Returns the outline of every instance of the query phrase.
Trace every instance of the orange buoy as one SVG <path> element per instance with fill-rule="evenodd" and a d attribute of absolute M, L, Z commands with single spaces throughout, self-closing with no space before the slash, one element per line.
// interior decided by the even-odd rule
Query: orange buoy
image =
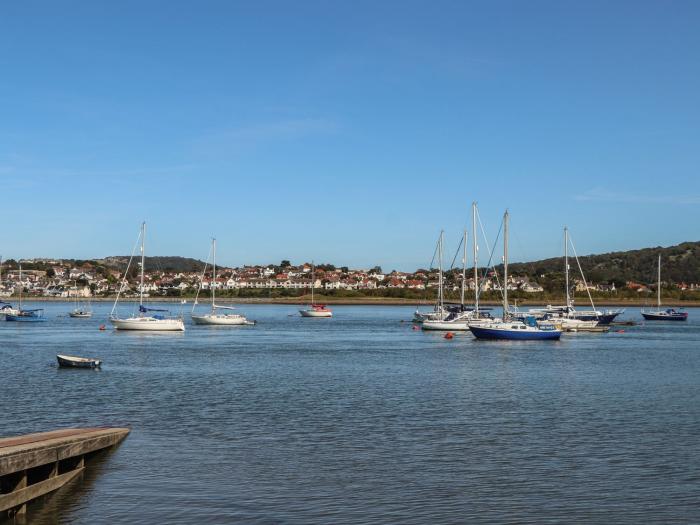
<path fill-rule="evenodd" d="M 104 331 L 106 328 L 104 324 L 103 324 L 99 326 L 99 330 L 102 331 Z"/>
<path fill-rule="evenodd" d="M 446 339 L 453 339 L 454 335 L 452 332 L 447 332 L 444 337 Z"/>

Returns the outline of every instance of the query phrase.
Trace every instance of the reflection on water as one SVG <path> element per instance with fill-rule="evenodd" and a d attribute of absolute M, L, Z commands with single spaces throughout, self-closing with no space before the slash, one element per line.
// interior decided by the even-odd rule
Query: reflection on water
<path fill-rule="evenodd" d="M 411 307 L 335 307 L 333 320 L 300 319 L 294 306 L 247 306 L 241 309 L 260 322 L 254 327 L 213 328 L 187 325 L 187 333 L 118 333 L 98 330 L 112 306 L 98 304 L 93 319 L 62 318 L 71 305 L 47 304 L 49 322 L 32 326 L 0 322 L 2 436 L 72 426 L 129 425 L 133 433 L 119 448 L 90 462 L 83 477 L 30 509 L 30 523 L 351 523 L 502 522 L 691 523 L 700 521 L 697 499 L 700 465 L 700 311 L 690 310 L 691 322 L 625 327 L 622 333 L 568 335 L 559 342 L 481 342 L 464 333 L 452 340 L 410 329 Z M 103 358 L 102 371 L 56 369 L 55 353 Z"/>

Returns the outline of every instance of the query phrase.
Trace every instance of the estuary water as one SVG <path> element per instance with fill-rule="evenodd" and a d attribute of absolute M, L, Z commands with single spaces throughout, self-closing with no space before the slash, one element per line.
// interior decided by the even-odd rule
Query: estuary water
<path fill-rule="evenodd" d="M 295 306 L 246 305 L 241 308 L 258 326 L 232 328 L 191 326 L 186 333 L 152 334 L 99 331 L 112 305 L 97 304 L 92 320 L 70 319 L 68 303 L 45 303 L 48 322 L 31 326 L 0 321 L 0 436 L 84 426 L 130 426 L 133 432 L 117 449 L 92 459 L 82 477 L 29 509 L 28 523 L 179 523 L 340 524 L 351 523 L 700 523 L 700 310 L 691 309 L 688 323 L 642 323 L 638 308 L 622 315 L 641 324 L 606 334 L 569 334 L 559 342 L 478 342 L 467 332 L 447 341 L 440 334 L 411 329 L 412 307 L 336 306 L 334 319 L 301 319 Z M 103 358 L 103 370 L 65 370 L 56 368 L 56 353 Z"/>

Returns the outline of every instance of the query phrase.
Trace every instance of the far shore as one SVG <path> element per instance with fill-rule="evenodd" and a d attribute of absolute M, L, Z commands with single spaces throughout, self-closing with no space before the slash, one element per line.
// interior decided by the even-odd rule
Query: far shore
<path fill-rule="evenodd" d="M 385 297 L 317 297 L 314 302 L 328 305 L 397 306 L 432 306 L 435 301 Z M 253 298 L 217 298 L 217 304 L 278 304 L 301 305 L 310 303 L 310 295 L 299 297 Z M 655 307 L 655 301 L 636 299 L 594 299 L 595 306 L 610 306 L 629 307 L 642 306 Z M 188 305 L 194 302 L 194 297 L 147 297 L 144 301 L 151 302 L 180 303 L 184 300 Z M 564 304 L 565 300 L 517 300 L 517 306 L 541 306 L 547 304 L 557 305 Z M 75 303 L 75 298 L 37 297 L 24 297 L 25 302 L 44 302 Z M 664 304 L 670 306 L 679 306 L 696 307 L 700 306 L 700 300 L 678 300 L 670 298 L 662 300 Z M 113 302 L 115 297 L 100 297 L 86 299 L 92 302 Z M 488 300 L 479 302 L 484 306 L 501 306 L 501 301 Z M 580 309 L 585 309 L 591 305 L 582 299 L 576 302 L 576 306 Z M 137 297 L 120 298 L 120 302 L 139 302 Z M 16 302 L 18 297 L 0 298 L 0 301 Z M 209 297 L 200 299 L 198 303 L 202 306 L 210 302 Z M 457 301 L 446 300 L 447 303 L 456 303 Z M 87 300 L 81 297 L 81 301 Z"/>

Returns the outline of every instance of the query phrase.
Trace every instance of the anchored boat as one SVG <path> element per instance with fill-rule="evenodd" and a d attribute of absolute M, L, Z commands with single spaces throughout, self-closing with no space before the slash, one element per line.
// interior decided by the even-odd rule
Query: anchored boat
<path fill-rule="evenodd" d="M 234 307 L 217 305 L 215 304 L 216 284 L 216 239 L 213 237 L 211 250 L 212 254 L 212 265 L 213 271 L 211 291 L 211 295 L 212 303 L 210 312 L 202 314 L 195 314 L 195 309 L 198 303 L 198 297 L 202 288 L 204 277 L 206 270 L 206 262 L 203 272 L 196 298 L 192 310 L 191 317 L 194 323 L 200 325 L 224 325 L 229 326 L 254 325 L 255 321 L 250 321 L 243 315 L 235 313 L 226 313 L 235 309 Z"/>
<path fill-rule="evenodd" d="M 333 316 L 332 312 L 326 305 L 314 303 L 315 272 L 315 266 L 312 261 L 311 297 L 311 304 L 307 308 L 299 310 L 301 317 L 320 318 L 329 318 Z"/>
<path fill-rule="evenodd" d="M 42 322 L 46 321 L 43 308 L 31 309 L 22 309 L 22 291 L 23 287 L 22 280 L 22 268 L 20 263 L 19 268 L 19 278 L 20 282 L 19 299 L 19 308 L 10 314 L 8 309 L 5 314 L 5 320 L 11 322 L 22 322 L 29 323 Z"/>
<path fill-rule="evenodd" d="M 650 311 L 642 309 L 641 313 L 645 320 L 660 321 L 686 321 L 688 318 L 688 313 L 679 311 L 673 308 L 661 309 L 661 256 L 659 253 L 658 260 L 657 298 L 657 310 L 653 311 Z"/>
<path fill-rule="evenodd" d="M 168 309 L 151 308 L 144 306 L 143 301 L 144 296 L 145 244 L 146 223 L 143 222 L 140 230 L 139 237 L 141 244 L 140 287 L 140 296 L 138 313 L 126 318 L 119 317 L 116 313 L 118 303 L 122 289 L 127 285 L 127 277 L 134 255 L 133 251 L 130 258 L 110 316 L 110 321 L 116 330 L 151 331 L 184 331 L 185 327 L 182 317 L 171 316 Z"/>
<path fill-rule="evenodd" d="M 522 320 L 512 319 L 508 306 L 508 236 L 509 214 L 506 210 L 503 220 L 504 244 L 503 319 L 490 321 L 478 320 L 470 323 L 470 328 L 474 336 L 479 339 L 518 340 L 558 340 L 563 331 L 551 323 L 538 323 L 532 316 Z"/>
<path fill-rule="evenodd" d="M 99 359 L 78 357 L 58 354 L 57 356 L 57 360 L 60 367 L 79 368 L 97 368 L 101 366 L 101 362 Z"/>
<path fill-rule="evenodd" d="M 72 318 L 92 318 L 92 311 L 88 304 L 84 305 L 79 303 L 78 296 L 77 281 L 75 281 L 75 308 L 68 314 Z"/>

